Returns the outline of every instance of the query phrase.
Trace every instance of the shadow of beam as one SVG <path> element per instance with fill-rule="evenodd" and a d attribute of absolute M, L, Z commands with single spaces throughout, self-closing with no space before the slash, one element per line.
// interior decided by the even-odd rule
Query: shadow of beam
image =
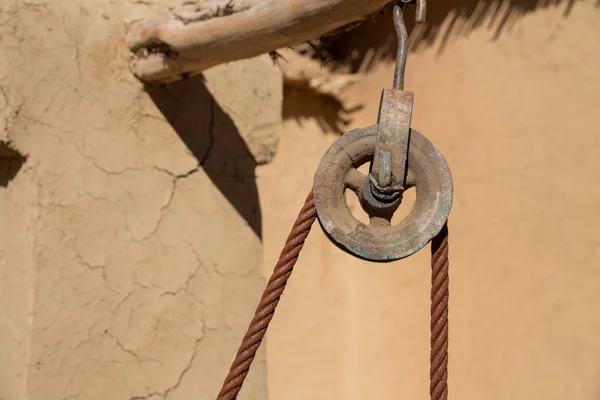
<path fill-rule="evenodd" d="M 428 3 L 427 22 L 416 27 L 414 21 L 414 6 L 408 6 L 406 17 L 407 28 L 410 34 L 411 51 L 416 51 L 422 47 L 438 45 L 438 52 L 443 53 L 451 37 L 466 36 L 474 30 L 484 27 L 493 32 L 491 40 L 497 40 L 510 29 L 513 24 L 526 15 L 541 9 L 564 7 L 563 16 L 568 17 L 576 4 L 577 0 L 447 0 Z M 373 20 L 364 24 L 357 28 L 329 39 L 326 44 L 329 52 L 337 63 L 350 66 L 352 72 L 369 71 L 379 62 L 395 60 L 397 40 L 391 17 L 391 9 L 387 8 Z M 600 0 L 596 3 L 600 7 Z"/>
<path fill-rule="evenodd" d="M 256 163 L 250 151 L 230 117 L 224 112 L 205 86 L 202 75 L 197 76 L 162 87 L 147 87 L 147 91 L 158 108 L 197 160 L 199 165 L 215 185 L 248 224 L 260 239 L 262 236 L 262 220 L 255 174 Z"/>

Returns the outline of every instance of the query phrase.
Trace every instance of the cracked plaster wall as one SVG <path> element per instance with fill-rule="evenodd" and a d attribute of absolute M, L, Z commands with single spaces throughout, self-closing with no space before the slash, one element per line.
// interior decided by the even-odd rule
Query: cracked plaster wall
<path fill-rule="evenodd" d="M 155 12 L 168 2 L 86 0 L 77 2 L 65 0 L 51 2 L 11 0 L 0 3 L 0 140 L 10 140 L 28 159 L 14 179 L 0 193 L 0 400 L 116 399 L 214 399 L 265 284 L 262 272 L 261 216 L 254 175 L 256 165 L 269 162 L 275 153 L 281 116 L 282 78 L 267 56 L 213 68 L 198 78 L 166 88 L 145 88 L 130 74 L 122 37 L 125 19 Z M 261 352 L 241 399 L 263 399 L 266 395 L 264 357 Z"/>

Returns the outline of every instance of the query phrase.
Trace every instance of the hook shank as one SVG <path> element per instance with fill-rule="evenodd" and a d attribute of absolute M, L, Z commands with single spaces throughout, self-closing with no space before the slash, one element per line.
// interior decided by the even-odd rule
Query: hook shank
<path fill-rule="evenodd" d="M 393 18 L 398 38 L 397 56 L 395 72 L 394 76 L 393 89 L 398 90 L 403 90 L 404 86 L 404 77 L 405 73 L 408 49 L 408 35 L 403 16 L 403 10 L 404 6 L 396 5 L 393 11 Z"/>

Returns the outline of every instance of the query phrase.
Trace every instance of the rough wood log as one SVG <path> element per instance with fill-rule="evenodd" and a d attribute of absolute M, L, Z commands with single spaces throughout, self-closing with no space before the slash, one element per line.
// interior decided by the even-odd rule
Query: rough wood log
<path fill-rule="evenodd" d="M 132 69 L 135 75 L 144 82 L 168 82 L 201 72 L 206 69 L 222 63 L 256 56 L 273 50 L 320 37 L 350 23 L 363 19 L 376 13 L 388 4 L 391 0 L 200 0 L 187 3 L 160 16 L 136 20 L 128 26 L 126 36 L 127 45 L 133 54 Z"/>

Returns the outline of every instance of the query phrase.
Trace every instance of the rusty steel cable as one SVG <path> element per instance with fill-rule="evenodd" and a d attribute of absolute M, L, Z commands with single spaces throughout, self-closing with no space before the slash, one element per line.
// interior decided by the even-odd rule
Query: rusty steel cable
<path fill-rule="evenodd" d="M 236 399 L 246 377 L 271 320 L 274 314 L 275 309 L 282 295 L 300 252 L 316 218 L 316 212 L 312 190 L 308 196 L 290 233 L 271 277 L 268 282 L 254 316 L 244 337 L 217 399 L 222 400 L 232 400 Z"/>
<path fill-rule="evenodd" d="M 432 241 L 431 249 L 432 255 L 431 263 L 432 269 L 432 273 L 431 280 L 432 284 L 431 293 L 431 343 L 430 366 L 430 392 L 431 400 L 447 400 L 448 396 L 448 388 L 447 384 L 448 372 L 448 315 L 449 287 L 448 232 L 447 223 L 440 232 Z"/>
<path fill-rule="evenodd" d="M 268 282 L 253 318 L 239 348 L 230 370 L 218 395 L 217 400 L 235 400 L 239 393 L 271 320 L 306 239 L 317 216 L 311 190 L 303 206 L 281 253 L 272 275 Z M 449 291 L 448 230 L 446 224 L 443 229 L 432 241 L 431 245 L 432 257 L 431 264 L 432 268 L 431 311 L 431 349 L 430 390 L 431 400 L 447 400 L 448 396 L 447 378 L 448 352 L 448 305 Z"/>

